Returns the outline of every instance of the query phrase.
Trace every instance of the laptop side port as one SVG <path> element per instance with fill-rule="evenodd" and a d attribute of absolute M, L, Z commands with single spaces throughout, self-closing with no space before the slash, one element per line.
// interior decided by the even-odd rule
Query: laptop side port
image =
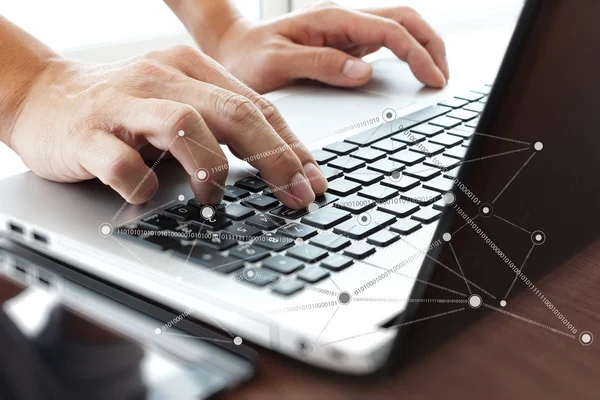
<path fill-rule="evenodd" d="M 43 244 L 48 244 L 48 237 L 40 233 L 34 231 L 32 235 L 34 240 Z"/>
<path fill-rule="evenodd" d="M 22 235 L 24 234 L 24 228 L 21 226 L 13 222 L 9 222 L 8 226 L 10 231 L 17 234 Z"/>

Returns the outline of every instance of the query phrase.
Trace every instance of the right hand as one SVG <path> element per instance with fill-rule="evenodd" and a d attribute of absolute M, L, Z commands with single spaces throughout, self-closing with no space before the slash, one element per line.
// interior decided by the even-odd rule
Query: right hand
<path fill-rule="evenodd" d="M 227 171 L 227 160 L 219 144 L 227 144 L 235 155 L 242 158 L 254 156 L 249 162 L 260 171 L 263 179 L 271 187 L 282 202 L 292 208 L 304 207 L 327 189 L 327 182 L 311 154 L 293 133 L 278 111 L 271 103 L 236 79 L 214 60 L 188 46 L 178 46 L 165 51 L 154 52 L 118 63 L 97 65 L 57 59 L 50 61 L 42 74 L 34 81 L 27 97 L 20 108 L 9 143 L 34 173 L 48 179 L 61 182 L 76 182 L 96 177 L 111 187 L 130 203 L 141 204 L 150 199 L 158 189 L 158 181 L 155 174 L 145 163 L 138 151 L 147 144 L 172 153 L 187 171 L 194 194 L 201 204 L 218 204 L 222 197 Z M 203 183 L 194 177 L 200 168 L 207 170 L 210 177 Z M 180 131 L 184 131 L 184 137 L 177 136 Z M 270 152 L 263 157 L 257 156 L 265 152 Z"/>

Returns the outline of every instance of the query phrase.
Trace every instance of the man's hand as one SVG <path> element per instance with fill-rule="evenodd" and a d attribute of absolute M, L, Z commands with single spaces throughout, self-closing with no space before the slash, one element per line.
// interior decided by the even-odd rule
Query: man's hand
<path fill-rule="evenodd" d="M 223 18 L 218 27 L 215 23 L 209 35 L 206 30 L 207 23 L 197 30 L 189 17 L 186 24 L 204 50 L 223 65 L 239 79 L 261 94 L 284 86 L 302 78 L 307 78 L 338 86 L 359 86 L 368 82 L 372 74 L 371 66 L 360 59 L 384 46 L 388 48 L 397 56 L 408 63 L 415 76 L 422 82 L 433 87 L 444 87 L 449 79 L 449 73 L 444 42 L 416 11 L 405 7 L 359 10 L 353 10 L 341 7 L 330 1 L 306 8 L 272 21 L 254 23 L 239 17 Z M 217 1 L 209 6 L 214 7 L 227 1 Z M 226 23 L 230 24 L 226 31 L 220 26 Z M 208 2 L 200 3 L 200 7 L 209 7 Z"/>
<path fill-rule="evenodd" d="M 152 52 L 140 57 L 117 63 L 99 65 L 79 63 L 57 58 L 48 61 L 45 68 L 32 85 L 18 112 L 8 143 L 37 175 L 56 181 L 74 182 L 97 177 L 131 203 L 140 204 L 150 199 L 158 188 L 157 176 L 145 163 L 138 150 L 148 144 L 162 150 L 169 150 L 179 161 L 190 176 L 190 183 L 197 198 L 202 204 L 217 204 L 222 198 L 222 190 L 227 174 L 227 160 L 219 144 L 226 143 L 237 156 L 251 159 L 250 163 L 260 171 L 264 180 L 273 188 L 284 188 L 274 193 L 287 205 L 294 208 L 304 207 L 327 189 L 327 182 L 307 148 L 301 144 L 273 105 L 237 80 L 213 59 L 188 46 L 178 46 L 165 51 Z M 202 168 L 209 173 L 205 182 L 196 179 L 196 172 Z"/>

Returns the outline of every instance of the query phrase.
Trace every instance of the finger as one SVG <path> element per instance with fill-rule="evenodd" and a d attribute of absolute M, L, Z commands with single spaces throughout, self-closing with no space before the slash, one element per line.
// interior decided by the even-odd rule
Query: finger
<path fill-rule="evenodd" d="M 366 62 L 343 51 L 327 47 L 314 47 L 298 45 L 293 45 L 294 51 L 289 58 L 289 63 L 286 68 L 294 79 L 307 78 L 320 81 L 331 85 L 351 87 L 364 85 L 371 79 L 372 73 L 372 67 Z"/>
<path fill-rule="evenodd" d="M 416 78 L 427 85 L 435 87 L 443 87 L 447 82 L 444 75 L 425 48 L 399 23 L 390 19 L 370 14 L 335 7 L 318 11 L 316 15 L 308 14 L 302 16 L 305 25 L 325 35 L 334 31 L 338 34 L 343 34 L 348 40 L 357 45 L 364 46 L 384 46 L 391 50 L 398 58 L 407 62 Z"/>
<path fill-rule="evenodd" d="M 248 98 L 262 113 L 268 122 L 279 135 L 292 149 L 299 159 L 304 169 L 304 174 L 308 179 L 313 192 L 320 195 L 325 192 L 328 184 L 326 179 L 308 148 L 294 135 L 291 129 L 276 107 L 269 101 L 242 83 L 234 77 L 218 63 L 210 58 L 197 52 L 185 46 L 179 46 L 171 50 L 168 62 L 193 79 L 204 82 L 210 82 L 215 85 Z M 163 53 L 154 55 L 153 57 L 165 59 Z"/>
<path fill-rule="evenodd" d="M 267 121 L 258 108 L 247 98 L 216 86 L 181 76 L 179 83 L 172 83 L 164 95 L 173 100 L 191 105 L 204 117 L 217 136 L 242 158 L 260 171 L 262 177 L 280 200 L 289 207 L 298 208 L 304 207 L 314 200 L 315 196 L 298 157 Z"/>
<path fill-rule="evenodd" d="M 102 131 L 98 131 L 92 134 L 91 139 L 84 148 L 78 152 L 80 165 L 91 174 L 99 178 L 104 184 L 108 185 L 121 195 L 125 200 L 132 204 L 141 204 L 149 200 L 156 192 L 158 188 L 158 180 L 156 174 L 146 165 L 138 152 L 113 135 Z"/>
<path fill-rule="evenodd" d="M 403 7 L 388 8 L 361 10 L 370 14 L 391 19 L 404 26 L 413 37 L 429 52 L 436 64 L 444 74 L 447 81 L 449 78 L 449 68 L 448 64 L 445 44 L 443 40 L 427 22 L 423 19 L 421 15 L 411 8 Z"/>
<path fill-rule="evenodd" d="M 215 137 L 197 110 L 191 106 L 174 101 L 155 98 L 133 99 L 124 104 L 120 122 L 129 130 L 135 134 L 143 134 L 150 144 L 162 150 L 165 156 L 169 151 L 181 164 L 190 176 L 190 184 L 196 197 L 201 204 L 209 204 L 216 205 L 222 200 L 225 181 L 227 177 L 228 161 Z"/>

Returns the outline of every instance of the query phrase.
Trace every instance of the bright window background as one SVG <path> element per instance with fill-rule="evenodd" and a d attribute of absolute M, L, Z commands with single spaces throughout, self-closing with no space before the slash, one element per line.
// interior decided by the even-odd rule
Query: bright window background
<path fill-rule="evenodd" d="M 0 14 L 7 18 L 55 49 L 68 49 L 110 43 L 181 34 L 185 29 L 162 0 L 0 0 Z M 241 11 L 249 18 L 257 19 L 260 14 L 260 0 L 236 0 Z"/>

